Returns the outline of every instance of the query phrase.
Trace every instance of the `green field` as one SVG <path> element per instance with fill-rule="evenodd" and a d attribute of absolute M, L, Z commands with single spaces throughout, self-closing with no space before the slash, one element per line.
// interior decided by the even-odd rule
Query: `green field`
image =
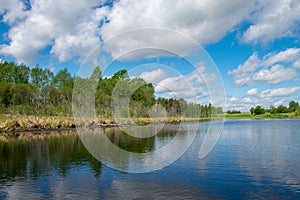
<path fill-rule="evenodd" d="M 226 113 L 225 116 L 227 118 L 251 118 L 255 119 L 268 118 L 292 118 L 296 117 L 295 114 L 296 113 L 284 113 L 272 114 L 268 113 L 257 115 L 253 115 L 249 112 L 244 112 L 246 113 L 229 114 Z"/>

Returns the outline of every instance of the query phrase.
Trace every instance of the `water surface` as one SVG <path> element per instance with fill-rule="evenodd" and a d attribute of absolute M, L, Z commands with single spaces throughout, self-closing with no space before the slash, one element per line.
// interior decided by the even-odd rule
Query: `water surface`
<path fill-rule="evenodd" d="M 217 144 L 211 153 L 204 159 L 198 159 L 198 153 L 209 123 L 201 123 L 194 142 L 181 158 L 167 167 L 147 174 L 134 174 L 118 171 L 101 164 L 97 159 L 93 158 L 85 148 L 76 133 L 68 132 L 63 133 L 28 137 L 0 139 L 0 199 L 132 199 L 267 199 L 300 199 L 300 119 L 273 119 L 271 120 L 229 120 L 225 122 L 224 130 Z M 176 125 L 166 127 L 161 133 L 153 137 L 142 139 L 130 137 L 116 129 L 108 129 L 106 133 L 111 141 L 122 148 L 134 152 L 150 152 L 162 147 L 173 139 L 176 133 Z M 183 140 L 189 137 L 190 131 L 182 131 L 179 139 Z M 185 127 L 191 127 L 194 123 L 187 123 Z M 135 160 L 129 160 L 134 164 Z"/>

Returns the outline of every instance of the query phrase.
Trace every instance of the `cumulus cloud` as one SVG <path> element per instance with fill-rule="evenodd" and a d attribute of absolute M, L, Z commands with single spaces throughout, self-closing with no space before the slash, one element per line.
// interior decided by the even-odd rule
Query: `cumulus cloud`
<path fill-rule="evenodd" d="M 300 69 L 300 57 L 295 63 L 294 61 L 293 67 L 299 69 Z"/>
<path fill-rule="evenodd" d="M 155 92 L 160 96 L 165 96 L 171 98 L 183 98 L 189 101 L 194 102 L 198 101 L 203 100 L 207 97 L 209 97 L 212 91 L 208 91 L 208 88 L 206 84 L 215 80 L 215 75 L 211 74 L 205 72 L 205 68 L 203 66 L 199 66 L 194 70 L 190 73 L 186 75 L 182 75 L 167 77 L 158 82 L 155 87 Z M 165 71 L 165 73 L 159 72 L 160 74 L 167 74 Z M 154 73 L 159 71 L 157 70 L 153 71 Z"/>
<path fill-rule="evenodd" d="M 0 53 L 13 56 L 20 62 L 31 63 L 39 58 L 39 51 L 40 51 L 47 47 L 51 47 L 51 52 L 58 57 L 60 61 L 66 61 L 76 56 L 80 56 L 87 53 L 96 45 L 100 43 L 98 23 L 103 19 L 107 9 L 102 7 L 94 9 L 93 7 L 99 5 L 99 1 L 94 0 L 90 1 L 65 1 L 55 0 L 53 1 L 41 0 L 39 1 L 31 1 L 30 9 L 24 11 L 25 5 L 19 1 L 16 7 L 12 7 L 10 3 L 6 3 L 6 8 L 4 12 L 3 19 L 12 26 L 8 32 L 8 36 L 10 43 L 1 46 Z M 14 22 L 19 21 L 18 24 Z"/>
<path fill-rule="evenodd" d="M 260 95 L 262 98 L 271 97 L 288 97 L 293 93 L 299 90 L 300 90 L 300 87 L 292 87 L 288 88 L 281 88 L 269 89 L 262 91 Z"/>
<path fill-rule="evenodd" d="M 300 48 L 290 48 L 283 51 L 276 53 L 271 53 L 266 55 L 263 60 L 265 66 L 269 66 L 274 65 L 274 64 L 283 62 L 283 63 L 295 61 L 296 59 L 300 57 Z"/>
<path fill-rule="evenodd" d="M 157 69 L 149 72 L 143 72 L 139 77 L 144 79 L 145 81 L 150 82 L 158 82 L 165 78 L 166 74 L 166 72 L 161 69 Z"/>
<path fill-rule="evenodd" d="M 182 92 L 191 90 L 191 86 L 188 81 L 187 78 L 181 75 L 182 76 L 177 77 L 173 77 L 167 78 L 163 80 L 156 86 L 155 91 L 158 93 L 163 93 L 171 91 L 176 92 Z"/>
<path fill-rule="evenodd" d="M 297 73 L 295 69 L 289 68 L 285 68 L 280 65 L 275 65 L 268 69 L 263 69 L 257 72 L 253 75 L 253 80 L 256 81 L 263 81 L 267 82 L 271 84 L 277 84 L 283 81 L 289 80 L 297 76 Z"/>
<path fill-rule="evenodd" d="M 4 14 L 3 17 L 2 21 L 10 25 L 14 25 L 15 23 L 20 21 L 25 18 L 28 12 L 27 13 L 27 8 L 24 2 L 25 1 L 15 0 L 10 0 L 8 1 L 0 1 L 0 14 Z"/>
<path fill-rule="evenodd" d="M 251 88 L 253 89 L 249 89 L 246 94 L 250 96 L 252 96 L 257 95 L 258 91 L 258 88 Z"/>
<path fill-rule="evenodd" d="M 257 53 L 253 53 L 243 64 L 241 64 L 235 69 L 228 72 L 228 75 L 233 75 L 234 81 L 237 86 L 242 86 L 258 82 L 266 82 L 270 84 L 277 84 L 287 80 L 293 79 L 298 75 L 296 69 L 293 69 L 297 67 L 297 63 L 300 58 L 300 48 L 290 48 L 277 53 L 270 53 L 266 55 L 261 59 L 259 57 Z M 287 64 L 287 67 L 282 66 Z"/>
<path fill-rule="evenodd" d="M 184 1 L 178 0 L 167 1 L 157 0 L 143 0 L 137 1 L 125 0 L 115 1 L 111 6 L 105 6 L 105 0 L 80 1 L 40 0 L 25 1 L 21 0 L 0 1 L 0 12 L 3 16 L 3 22 L 11 26 L 7 34 L 8 44 L 2 44 L 0 50 L 1 54 L 13 56 L 20 62 L 30 62 L 35 61 L 41 56 L 39 52 L 47 50 L 62 62 L 67 61 L 73 58 L 85 56 L 95 45 L 125 31 L 147 27 L 158 27 L 170 29 L 186 34 L 202 44 L 210 44 L 221 40 L 227 33 L 237 29 L 239 25 L 247 20 L 251 25 L 242 35 L 243 41 L 248 42 L 267 41 L 288 36 L 293 36 L 300 18 L 299 5 L 296 0 L 273 1 L 259 0 L 242 1 L 238 0 L 218 0 L 214 1 L 204 0 L 200 1 L 188 0 Z M 149 46 L 149 44 L 160 44 L 168 49 L 179 49 L 184 53 L 190 48 L 190 44 L 181 43 L 180 39 L 172 37 L 168 34 L 153 35 L 141 32 L 113 42 L 107 45 L 107 50 L 112 53 L 113 57 L 133 47 Z M 157 52 L 143 52 L 147 54 L 153 54 L 157 57 Z M 242 79 L 238 79 L 240 85 L 246 84 Z"/>
<path fill-rule="evenodd" d="M 155 0 L 151 1 L 147 0 L 135 1 L 127 0 L 115 1 L 112 8 L 98 6 L 103 4 L 103 1 L 94 0 L 90 1 L 70 1 L 68 2 L 56 0 L 52 1 L 43 0 L 37 1 L 32 1 L 26 6 L 23 1 L 19 0 L 1 1 L 1 8 L 0 12 L 4 14 L 3 18 L 6 23 L 12 25 L 12 29 L 8 33 L 9 44 L 1 47 L 1 53 L 14 56 L 17 60 L 29 62 L 32 61 L 38 57 L 38 52 L 50 46 L 51 52 L 61 61 L 65 61 L 69 60 L 73 57 L 82 56 L 83 52 L 87 52 L 96 43 L 100 44 L 100 37 L 104 40 L 122 32 L 137 28 L 152 27 L 159 27 L 171 29 L 184 33 L 192 37 L 202 44 L 206 44 L 216 42 L 221 39 L 247 16 L 253 7 L 255 1 L 223 0 L 211 1 L 207 0 L 194 2 L 194 0 L 181 1 L 179 0 L 169 1 Z M 138 34 L 131 37 L 125 41 L 115 40 L 115 44 L 109 44 L 113 46 L 108 47 L 113 56 L 125 51 L 130 45 L 137 46 L 143 46 L 153 43 L 162 43 L 167 47 L 187 50 L 188 45 L 179 42 L 182 41 L 165 34 L 160 34 L 159 37 L 151 36 L 149 41 L 149 35 L 145 34 Z"/>
<path fill-rule="evenodd" d="M 257 99 L 246 97 L 227 97 L 227 101 L 225 106 L 223 108 L 226 110 L 236 110 L 248 112 L 250 108 L 259 103 L 263 103 Z"/>
<path fill-rule="evenodd" d="M 247 96 L 238 97 L 230 96 L 227 97 L 226 105 L 223 106 L 224 110 L 238 110 L 246 112 L 250 112 L 249 111 L 251 107 L 255 107 L 256 105 L 260 105 L 266 108 L 267 108 L 272 105 L 277 107 L 278 106 L 282 104 L 287 104 L 292 98 L 291 97 L 297 95 L 296 92 L 300 90 L 300 87 L 281 87 L 283 88 L 266 89 L 259 93 L 258 88 L 253 88 L 248 90 L 246 94 Z M 284 97 L 288 97 L 290 98 L 282 98 Z"/>
<path fill-rule="evenodd" d="M 295 36 L 299 26 L 297 25 L 300 21 L 300 5 L 298 0 L 275 0 L 271 1 L 265 0 L 258 0 L 256 6 L 255 11 L 250 19 L 253 23 L 245 32 L 243 35 L 243 40 L 248 43 L 256 42 L 263 42 L 265 43 L 273 40 L 279 38 Z"/>
<path fill-rule="evenodd" d="M 148 27 L 159 27 L 166 28 L 182 32 L 192 37 L 202 44 L 206 44 L 215 42 L 221 39 L 228 32 L 245 18 L 253 6 L 254 1 L 244 1 L 234 0 L 230 1 L 222 0 L 213 1 L 205 0 L 200 1 L 188 0 L 184 1 L 176 0 L 169 1 L 155 0 L 150 1 L 148 0 L 133 1 L 129 0 L 122 0 L 115 3 L 112 10 L 107 16 L 109 23 L 104 24 L 101 30 L 101 34 L 104 40 L 122 32 L 134 29 Z M 111 45 L 115 47 L 110 49 L 114 55 L 118 54 L 113 51 L 126 51 L 127 46 L 143 46 L 158 42 L 164 44 L 164 46 L 178 49 L 182 48 L 184 49 L 185 44 L 180 43 L 181 40 L 171 37 L 167 34 L 161 34 L 158 36 L 150 34 L 151 38 L 147 33 L 143 33 L 128 37 L 127 41 L 116 40 L 115 44 Z M 125 48 L 122 43 L 126 42 Z"/>

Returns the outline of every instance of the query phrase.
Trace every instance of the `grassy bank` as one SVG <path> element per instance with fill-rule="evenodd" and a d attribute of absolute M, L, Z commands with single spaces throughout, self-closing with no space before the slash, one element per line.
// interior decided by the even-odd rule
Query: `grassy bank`
<path fill-rule="evenodd" d="M 47 130 L 70 129 L 75 128 L 75 124 L 73 117 L 53 116 L 27 116 L 21 115 L 17 116 L 9 115 L 0 115 L 0 132 L 13 132 Z M 124 119 L 120 119 L 117 121 L 111 118 L 105 118 L 107 119 L 100 118 L 87 120 L 76 123 L 76 125 L 88 127 L 107 127 L 116 126 L 117 124 L 128 125 L 136 124 L 139 125 L 146 125 L 152 123 L 177 123 L 181 122 L 202 121 L 207 121 L 211 118 L 187 118 L 171 117 L 169 118 L 156 118 L 151 120 L 150 118 L 142 118 Z"/>
<path fill-rule="evenodd" d="M 295 113 L 275 114 L 266 113 L 259 115 L 252 115 L 249 113 L 227 114 L 221 114 L 216 117 L 210 118 L 181 118 L 177 117 L 163 118 L 157 118 L 152 120 L 149 118 L 120 119 L 116 122 L 114 119 L 110 118 L 105 119 L 101 118 L 87 120 L 77 123 L 77 125 L 88 127 L 107 127 L 116 126 L 117 124 L 128 125 L 136 124 L 139 125 L 146 125 L 152 123 L 176 123 L 183 122 L 202 121 L 206 121 L 223 118 L 232 119 L 252 119 L 275 118 L 296 118 Z M 7 115 L 0 115 L 0 133 L 7 132 L 35 131 L 67 129 L 71 129 L 75 128 L 75 123 L 72 117 L 54 116 L 29 116 L 21 115 L 17 116 Z"/>
<path fill-rule="evenodd" d="M 244 119 L 248 118 L 255 119 L 272 118 L 276 119 L 277 118 L 296 118 L 298 117 L 299 119 L 299 116 L 296 116 L 295 113 L 282 113 L 272 114 L 268 113 L 257 115 L 252 115 L 251 113 L 247 112 L 248 113 L 244 113 L 230 114 L 226 113 L 226 114 L 222 116 L 225 116 L 226 118 L 233 119 Z"/>
<path fill-rule="evenodd" d="M 52 116 L 48 117 L 27 116 L 21 116 L 1 115 L 0 118 L 0 132 L 10 132 L 21 131 L 42 130 L 51 130 L 58 129 L 71 128 L 75 127 L 73 120 L 71 117 L 64 117 L 58 116 L 54 117 Z"/>

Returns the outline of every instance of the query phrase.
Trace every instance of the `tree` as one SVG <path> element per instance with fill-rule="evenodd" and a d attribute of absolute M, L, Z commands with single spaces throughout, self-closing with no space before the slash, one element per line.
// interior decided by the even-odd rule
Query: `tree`
<path fill-rule="evenodd" d="M 58 88 L 66 87 L 71 88 L 73 88 L 73 83 L 74 81 L 71 75 L 67 70 L 66 68 L 62 70 L 61 70 L 53 77 L 53 81 L 52 81 L 54 85 Z"/>
<path fill-rule="evenodd" d="M 0 104 L 6 107 L 8 107 L 10 105 L 12 97 L 11 95 L 10 88 L 12 84 L 5 81 L 1 81 L 0 84 Z"/>
<path fill-rule="evenodd" d="M 31 74 L 30 72 L 31 80 L 32 84 L 40 88 L 47 86 L 45 85 L 50 85 L 51 82 L 53 78 L 53 73 L 48 69 L 44 69 L 40 68 L 37 64 L 37 66 L 31 69 Z"/>
<path fill-rule="evenodd" d="M 270 106 L 269 111 L 271 114 L 276 114 L 277 112 L 277 108 L 273 107 L 275 106 Z"/>
<path fill-rule="evenodd" d="M 286 106 L 280 105 L 279 105 L 276 110 L 277 110 L 277 113 L 288 113 L 289 111 L 289 110 Z"/>
<path fill-rule="evenodd" d="M 91 79 L 96 79 L 94 80 L 99 81 L 102 77 L 102 72 L 99 66 L 96 66 L 93 71 L 91 75 Z"/>
<path fill-rule="evenodd" d="M 16 65 L 15 63 L 11 62 L 6 62 L 6 61 L 0 63 L 0 81 L 4 81 L 18 83 L 28 83 L 29 81 L 29 75 L 30 71 L 29 67 L 24 64 Z"/>
<path fill-rule="evenodd" d="M 14 82 L 17 83 L 28 83 L 29 81 L 29 75 L 30 71 L 29 67 L 22 63 L 22 64 L 18 65 L 20 66 L 15 66 L 14 71 Z"/>
<path fill-rule="evenodd" d="M 299 106 L 298 102 L 292 101 L 290 101 L 289 104 L 289 108 L 288 108 L 290 112 L 294 112 L 298 110 Z"/>
<path fill-rule="evenodd" d="M 124 70 L 121 70 L 117 72 L 114 74 L 113 75 L 111 78 L 113 80 L 122 80 L 130 78 L 129 77 L 127 70 L 123 69 Z"/>
<path fill-rule="evenodd" d="M 264 114 L 265 112 L 264 108 L 262 108 L 262 107 L 258 105 L 258 106 L 255 107 L 253 111 L 253 112 L 255 115 Z"/>
<path fill-rule="evenodd" d="M 295 116 L 299 117 L 300 115 L 300 107 L 296 110 L 295 115 Z"/>

